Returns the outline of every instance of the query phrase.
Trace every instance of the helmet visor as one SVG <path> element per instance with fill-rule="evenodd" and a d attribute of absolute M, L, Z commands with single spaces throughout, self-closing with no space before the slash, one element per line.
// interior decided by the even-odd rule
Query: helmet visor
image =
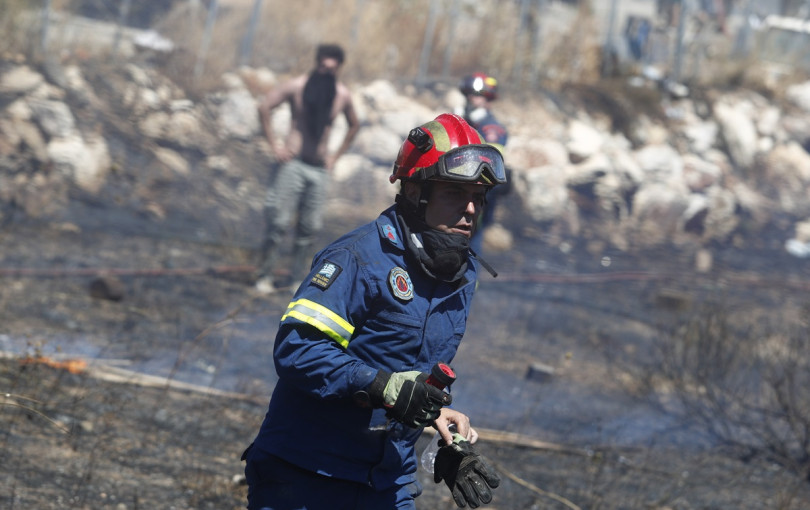
<path fill-rule="evenodd" d="M 426 176 L 445 180 L 468 182 L 480 182 L 484 184 L 506 184 L 506 175 L 503 158 L 499 150 L 493 146 L 481 144 L 482 145 L 467 145 L 453 149 L 442 155 L 433 167 L 432 175 Z"/>

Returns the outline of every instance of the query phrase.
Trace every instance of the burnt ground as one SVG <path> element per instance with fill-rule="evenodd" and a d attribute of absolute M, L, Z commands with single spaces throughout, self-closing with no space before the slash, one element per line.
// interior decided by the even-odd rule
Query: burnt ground
<path fill-rule="evenodd" d="M 231 159 L 229 170 L 203 164 L 204 155 L 184 150 L 195 171 L 175 176 L 157 161 L 127 123 L 106 114 L 108 140 L 116 167 L 101 190 L 92 196 L 69 186 L 34 189 L 28 198 L 50 191 L 26 211 L 50 210 L 36 219 L 22 212 L 20 204 L 0 204 L 0 348 L 7 356 L 0 364 L 0 509 L 159 509 L 243 508 L 245 499 L 239 455 L 258 429 L 275 379 L 271 354 L 272 339 L 290 291 L 266 297 L 254 294 L 249 279 L 261 228 L 261 208 L 270 158 L 255 144 L 230 143 L 210 149 Z M 453 389 L 455 406 L 469 414 L 482 434 L 480 448 L 497 466 L 504 478 L 490 509 L 801 509 L 810 507 L 809 486 L 792 469 L 755 455 L 742 456 L 710 436 L 676 408 L 651 405 L 651 391 L 642 384 L 645 367 L 657 368 L 656 348 L 670 333 L 709 306 L 723 305 L 732 321 L 744 319 L 777 324 L 805 304 L 809 278 L 807 264 L 784 254 L 785 227 L 761 229 L 752 239 L 709 248 L 715 258 L 712 272 L 696 275 L 694 246 L 630 253 L 613 250 L 595 241 L 568 239 L 570 251 L 508 211 L 504 222 L 518 238 L 513 252 L 486 254 L 501 274 L 496 280 L 483 275 L 465 339 L 453 365 L 460 377 Z M 379 212 L 366 202 L 373 192 L 371 180 L 339 190 L 353 205 L 350 217 L 328 217 L 324 243 Z M 420 471 L 425 490 L 417 505 L 421 509 L 454 508 L 446 490 Z M 115 73 L 106 73 L 99 82 L 116 89 Z"/>
<path fill-rule="evenodd" d="M 17 219 L 0 233 L 0 346 L 12 356 L 0 362 L 0 386 L 5 394 L 0 411 L 0 507 L 14 509 L 243 508 L 246 488 L 239 483 L 241 451 L 252 438 L 262 418 L 273 379 L 270 350 L 275 325 L 290 296 L 285 292 L 264 298 L 251 292 L 248 269 L 254 253 L 247 246 L 96 227 L 78 231 L 75 224 Z M 535 243 L 510 254 L 494 254 L 491 261 L 504 271 L 499 280 L 483 278 L 467 337 L 454 364 L 460 376 L 455 402 L 470 413 L 483 434 L 480 448 L 502 473 L 503 483 L 489 509 L 764 509 L 798 509 L 810 506 L 809 486 L 789 470 L 756 456 L 744 459 L 723 445 L 709 440 L 682 417 L 659 414 L 618 383 L 628 377 L 627 363 L 643 353 L 651 337 L 713 300 L 723 300 L 740 313 L 770 313 L 790 302 L 800 303 L 806 288 L 793 283 L 807 268 L 771 250 L 759 258 L 743 257 L 737 250 L 717 251 L 717 274 L 695 279 L 686 256 L 673 251 L 642 257 L 613 253 L 609 270 L 585 251 L 573 258 Z M 425 490 L 418 508 L 455 508 L 446 490 L 420 471 Z M 101 273 L 120 286 L 120 300 L 106 299 L 90 290 Z M 647 276 L 558 281 L 540 278 L 544 274 L 630 275 L 642 269 Z M 550 379 L 532 371 L 542 363 L 555 369 Z M 762 275 L 775 266 L 780 274 Z"/>

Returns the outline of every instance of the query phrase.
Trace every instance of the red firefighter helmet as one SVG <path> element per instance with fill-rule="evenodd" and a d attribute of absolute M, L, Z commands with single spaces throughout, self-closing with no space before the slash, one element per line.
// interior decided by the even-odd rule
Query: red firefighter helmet
<path fill-rule="evenodd" d="M 389 179 L 392 183 L 399 179 L 416 181 L 439 180 L 481 184 L 492 186 L 506 182 L 505 168 L 500 148 L 493 144 L 486 143 L 480 134 L 461 117 L 453 114 L 443 113 L 433 120 L 411 130 L 406 140 L 401 147 Z"/>
<path fill-rule="evenodd" d="M 498 83 L 495 78 L 484 73 L 477 72 L 463 78 L 459 88 L 464 95 L 477 94 L 485 97 L 487 100 L 492 101 L 497 98 L 498 90 Z"/>

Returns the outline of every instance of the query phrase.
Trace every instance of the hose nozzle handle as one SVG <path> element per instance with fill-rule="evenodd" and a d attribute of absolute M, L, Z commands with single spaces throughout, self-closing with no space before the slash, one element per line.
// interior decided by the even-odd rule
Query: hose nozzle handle
<path fill-rule="evenodd" d="M 430 375 L 426 382 L 431 385 L 440 389 L 444 389 L 452 384 L 456 379 L 456 375 L 452 368 L 447 364 L 443 362 L 438 362 L 432 367 Z"/>

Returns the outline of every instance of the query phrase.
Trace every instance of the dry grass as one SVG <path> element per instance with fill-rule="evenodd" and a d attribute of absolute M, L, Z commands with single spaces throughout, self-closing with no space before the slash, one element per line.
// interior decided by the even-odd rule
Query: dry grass
<path fill-rule="evenodd" d="M 377 2 L 350 0 L 303 0 L 299 2 L 278 2 L 265 0 L 248 65 L 268 67 L 281 74 L 305 72 L 311 67 L 315 46 L 323 41 L 342 44 L 348 53 L 344 75 L 348 81 L 365 81 L 377 78 L 385 78 L 399 83 L 412 82 L 418 77 L 423 46 L 427 43 L 431 49 L 425 68 L 427 81 L 452 80 L 465 73 L 481 69 L 510 81 L 513 88 L 535 85 L 530 69 L 540 69 L 543 76 L 559 81 L 576 80 L 594 80 L 598 75 L 599 41 L 595 35 L 594 21 L 589 11 L 584 9 L 577 13 L 570 28 L 550 30 L 541 44 L 535 45 L 528 31 L 541 23 L 551 23 L 536 16 L 527 18 L 530 26 L 520 28 L 519 2 L 501 2 L 485 0 L 471 4 L 461 3 L 458 11 L 452 14 L 450 2 L 432 3 L 428 0 L 405 2 Z M 240 50 L 252 11 L 252 5 L 241 2 L 223 2 L 205 64 L 206 74 L 193 86 L 204 89 L 211 87 L 223 71 L 233 69 L 240 59 Z M 201 46 L 206 11 L 193 10 L 183 3 L 157 27 L 180 41 L 179 59 L 195 55 Z M 187 67 L 175 63 L 179 78 L 188 77 Z M 425 39 L 432 14 L 435 22 L 433 37 Z"/>
<path fill-rule="evenodd" d="M 266 67 L 281 76 L 306 72 L 312 65 L 315 45 L 325 42 L 341 43 L 348 52 L 343 79 L 356 83 L 381 78 L 403 85 L 421 82 L 454 84 L 461 75 L 481 69 L 500 78 L 504 95 L 526 100 L 542 89 L 560 90 L 572 83 L 594 85 L 601 81 L 603 35 L 600 23 L 586 1 L 577 8 L 561 2 L 547 2 L 545 11 L 532 1 L 521 23 L 521 2 L 482 0 L 476 2 L 416 0 L 408 1 L 334 0 L 302 0 L 295 2 L 263 0 L 251 50 L 246 52 L 244 46 L 256 0 L 219 0 L 216 20 L 209 45 L 203 40 L 210 2 L 174 1 L 174 8 L 153 22 L 153 28 L 174 40 L 178 49 L 168 56 L 150 61 L 194 97 L 221 88 L 221 74 L 241 66 Z M 683 77 L 694 84 L 713 87 L 746 86 L 762 91 L 762 73 L 746 72 L 751 63 L 729 58 L 726 51 L 690 46 L 684 62 L 699 62 L 701 75 Z M 0 26 L 7 35 L 0 44 L 0 51 L 36 54 L 39 44 L 38 21 L 40 16 L 25 0 L 0 0 Z M 95 0 L 54 0 L 52 10 L 75 14 Z M 61 47 L 60 59 L 79 58 L 90 53 L 110 52 L 112 48 Z M 108 23 L 117 23 L 119 6 L 97 1 Z M 24 31 L 17 22 L 19 13 L 27 9 L 31 24 Z"/>

